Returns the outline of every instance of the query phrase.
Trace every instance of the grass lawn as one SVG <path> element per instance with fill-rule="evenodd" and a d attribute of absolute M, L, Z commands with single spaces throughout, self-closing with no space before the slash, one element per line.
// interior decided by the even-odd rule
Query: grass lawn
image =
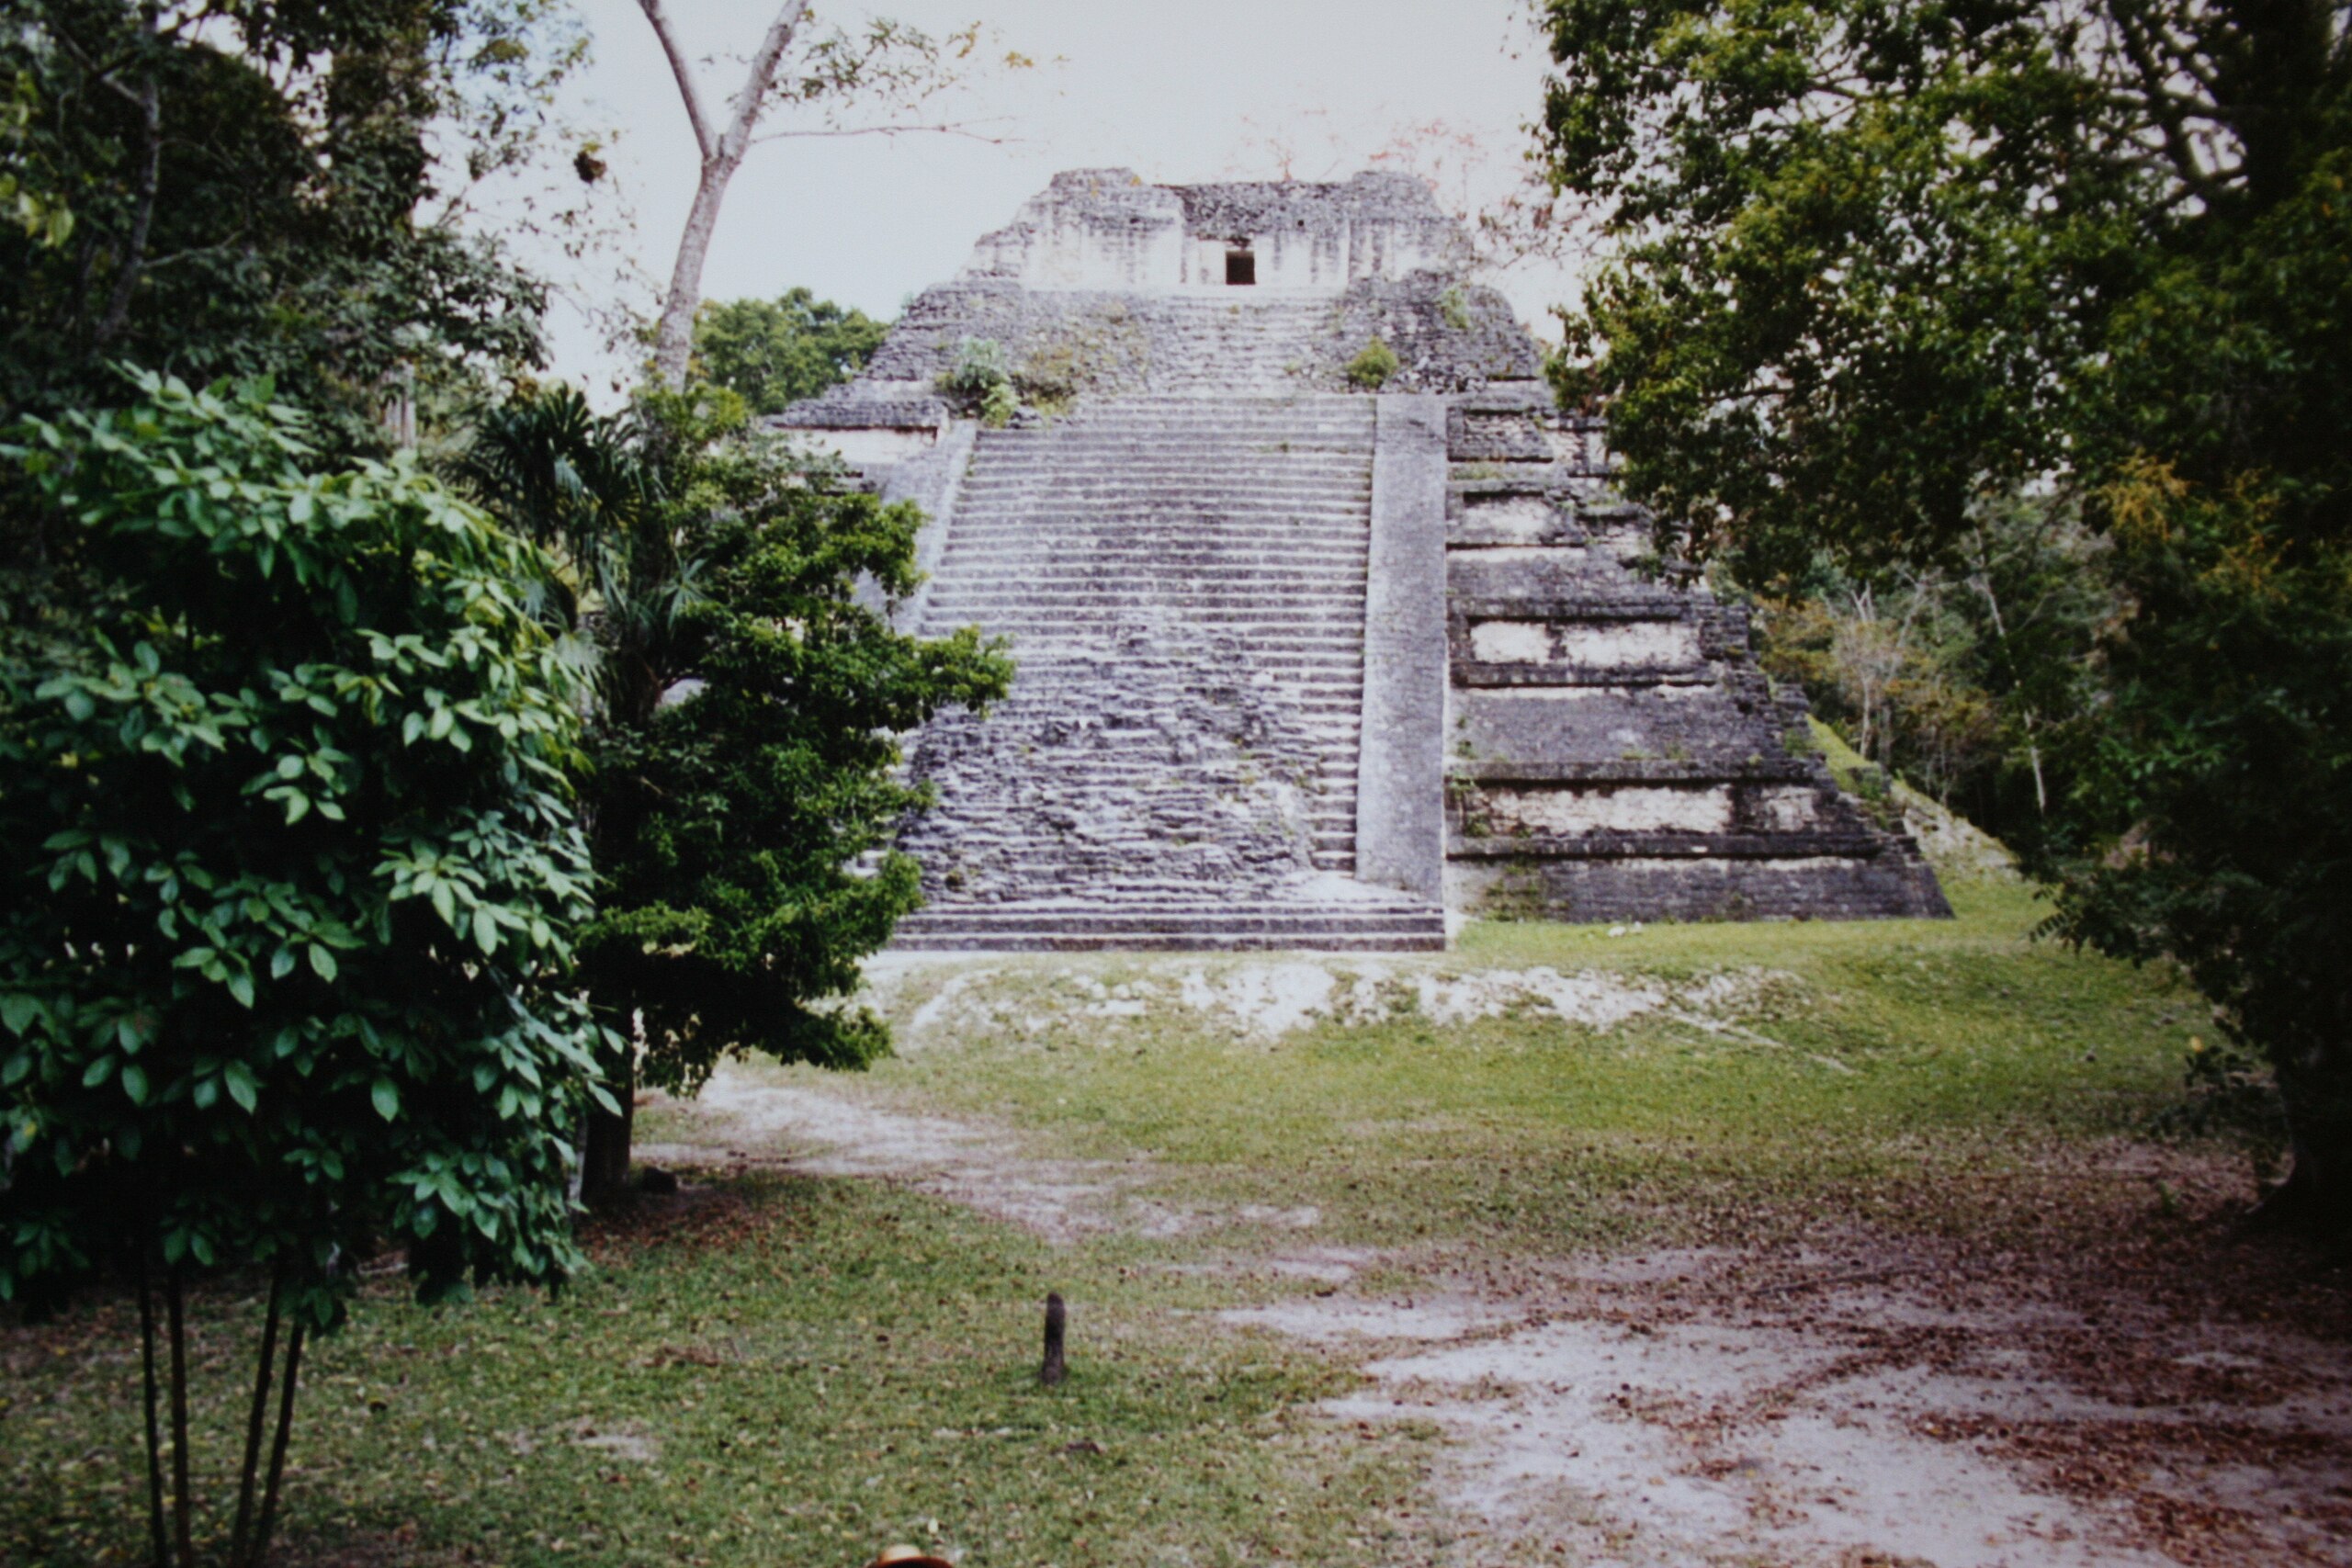
<path fill-rule="evenodd" d="M 891 1540 L 930 1543 L 976 1565 L 1429 1561 L 1454 1528 L 1427 1495 L 1433 1429 L 1334 1423 L 1309 1407 L 1363 1383 L 1350 1364 L 1202 1314 L 1312 1283 L 1270 1281 L 1246 1266 L 1283 1239 L 1213 1217 L 1266 1204 L 1314 1210 L 1313 1242 L 1373 1249 L 1398 1272 L 1471 1259 L 1560 1258 L 1657 1241 L 1766 1245 L 1830 1225 L 2046 1247 L 2081 1224 L 2165 1224 L 2179 1197 L 2115 1156 L 2174 1102 L 2198 1008 L 2163 978 L 2027 941 L 2037 907 L 2013 886 L 1954 888 L 1960 920 L 1869 925 L 1474 928 L 1442 956 L 1274 962 L 1156 955 L 1001 958 L 907 967 L 879 987 L 905 1048 L 868 1076 L 824 1084 L 876 1105 L 977 1118 L 1054 1158 L 1127 1161 L 1166 1200 L 1213 1218 L 1177 1235 L 1108 1234 L 1060 1247 L 903 1186 L 805 1176 L 752 1160 L 597 1227 L 595 1271 L 555 1301 L 515 1292 L 428 1314 L 374 1280 L 347 1330 L 311 1354 L 288 1489 L 284 1560 L 325 1562 L 861 1564 Z M 54 1325 L 0 1327 L 0 1562 L 29 1568 L 141 1560 L 135 1343 L 123 1303 L 98 1300 Z M 225 1495 L 255 1292 L 229 1280 L 201 1296 L 202 1461 Z M 1032 1380 L 1046 1291 L 1073 1301 L 1072 1381 L 1047 1392 Z M 641 1139 L 724 1145 L 742 1134 L 690 1105 L 643 1112 Z M 818 1075 L 763 1068 L 758 1081 L 803 1085 Z"/>
<path fill-rule="evenodd" d="M 947 1107 L 1037 1131 L 1054 1152 L 1113 1157 L 1145 1152 L 1196 1192 L 1317 1204 L 1331 1239 L 1391 1247 L 1406 1236 L 1564 1250 L 1642 1238 L 1699 1240 L 1804 1225 L 1826 1212 L 1915 1229 L 2035 1224 L 2058 1163 L 2101 1180 L 2085 1151 L 2103 1139 L 2140 1135 L 2180 1099 L 2183 1064 L 2203 1013 L 2193 994 L 2160 976 L 2029 939 L 2044 908 L 2015 884 L 1955 886 L 1960 919 L 1938 922 L 1616 927 L 1474 925 L 1447 954 L 1357 964 L 1333 959 L 1353 1021 L 1312 1020 L 1276 1035 L 1248 1024 L 1281 1005 L 1221 981 L 1220 961 L 1119 954 L 914 971 L 888 990 L 902 1055 L 850 1089 L 889 1101 Z M 1541 1002 L 1555 976 L 1575 977 L 1565 1010 Z M 1573 1022 L 1583 988 L 1602 1022 Z M 1171 1006 L 1189 990 L 1235 1006 Z M 1616 1021 L 1630 994 L 1660 1002 Z"/>

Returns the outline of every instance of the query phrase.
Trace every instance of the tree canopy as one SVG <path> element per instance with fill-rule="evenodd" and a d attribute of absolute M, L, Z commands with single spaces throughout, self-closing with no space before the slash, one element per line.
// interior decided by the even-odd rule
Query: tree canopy
<path fill-rule="evenodd" d="M 318 438 L 379 453 L 394 441 L 386 412 L 474 374 L 537 361 L 542 289 L 492 241 L 457 221 L 462 187 L 537 155 L 548 87 L 576 59 L 577 43 L 550 19 L 547 0 L 334 0 L 298 6 L 208 0 L 159 8 L 119 0 L 27 0 L 0 39 L 0 175 L 15 189 L 18 221 L 0 227 L 0 414 L 105 405 L 117 396 L 109 366 L 128 360 L 200 384 L 220 377 L 274 376 L 281 394 L 327 417 Z M 432 130 L 463 141 L 463 160 L 438 160 L 427 141 Z"/>
<path fill-rule="evenodd" d="M 2288 1196 L 2352 1217 L 2352 993 L 2340 959 L 2352 942 L 2351 525 L 2344 424 L 2352 388 L 2352 211 L 2344 194 L 2352 168 L 2352 10 L 2315 0 L 1843 0 L 1806 6 L 1551 0 L 1545 9 L 1556 66 L 1544 131 L 1555 181 L 1585 202 L 1610 256 L 1573 311 L 1557 381 L 1566 399 L 1607 406 L 1627 491 L 1654 508 L 1668 543 L 1724 558 L 1754 587 L 1792 584 L 1826 551 L 1860 574 L 1953 560 L 1988 509 L 2029 502 L 2080 507 L 2117 598 L 2094 671 L 2100 691 L 2063 734 L 2073 784 L 2040 863 L 2059 878 L 2057 930 L 2115 953 L 2183 962 L 2235 1037 L 2267 1053 L 2287 1095 L 2296 1157 Z"/>
<path fill-rule="evenodd" d="M 981 708 L 1007 690 L 1011 663 L 970 629 L 929 641 L 899 630 L 888 613 L 914 586 L 918 510 L 838 486 L 823 462 L 750 429 L 743 401 L 726 390 L 693 386 L 682 394 L 650 388 L 626 413 L 598 418 L 565 389 L 533 393 L 486 419 L 469 468 L 481 496 L 570 561 L 574 624 L 594 644 L 597 695 L 589 727 L 586 798 L 601 890 L 598 918 L 582 945 L 582 980 L 612 1028 L 635 1036 L 645 1077 L 666 1088 L 696 1088 L 726 1051 L 741 1048 L 831 1066 L 863 1066 L 887 1044 L 879 1021 L 842 1002 L 860 984 L 858 965 L 921 901 L 915 863 L 888 847 L 900 821 L 929 795 L 898 777 L 899 739 L 951 703 Z M 627 1174 L 627 1108 L 591 1141 L 590 1192 L 608 1195 Z M 635 1081 L 635 1050 L 611 1064 L 616 1084 Z"/>
<path fill-rule="evenodd" d="M 696 320 L 694 343 L 695 362 L 708 383 L 736 392 L 753 417 L 774 414 L 856 374 L 879 347 L 888 329 L 858 310 L 819 299 L 806 288 L 794 288 L 775 300 L 744 299 L 707 303 Z"/>

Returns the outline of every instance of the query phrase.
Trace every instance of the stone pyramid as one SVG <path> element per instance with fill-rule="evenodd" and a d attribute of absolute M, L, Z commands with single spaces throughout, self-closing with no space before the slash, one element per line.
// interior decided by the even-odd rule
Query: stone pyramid
<path fill-rule="evenodd" d="M 1535 344 L 1498 294 L 1464 281 L 1464 235 L 1412 178 L 1369 174 L 1343 182 L 1151 186 L 1124 169 L 1061 174 L 951 282 L 920 296 L 861 377 L 786 412 L 779 424 L 831 448 L 883 494 L 923 506 L 925 588 L 898 614 L 927 636 L 971 624 L 1009 638 L 1019 669 L 1012 696 L 986 718 L 949 713 L 911 739 L 910 768 L 937 795 L 902 840 L 923 863 L 928 908 L 900 927 L 904 948 L 1442 948 L 1450 915 L 1599 919 L 1928 917 L 1950 912 L 1912 841 L 1867 819 L 1804 745 L 1803 699 L 1772 691 L 1752 659 L 1745 612 L 1639 570 L 1650 544 L 1643 514 L 1614 498 L 1599 423 L 1559 416 L 1544 392 Z M 1008 368 L 1020 410 L 993 427 L 943 390 L 943 376 L 977 353 Z"/>

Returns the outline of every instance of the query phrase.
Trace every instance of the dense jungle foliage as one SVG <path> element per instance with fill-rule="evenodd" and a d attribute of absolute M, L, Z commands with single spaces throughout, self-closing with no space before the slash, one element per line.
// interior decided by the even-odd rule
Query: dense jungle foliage
<path fill-rule="evenodd" d="M 1722 560 L 1737 581 L 1768 597 L 1813 598 L 1883 641 L 1889 609 L 1913 620 L 1954 613 L 2009 569 L 2086 581 L 1982 592 L 1981 626 L 1950 640 L 1962 676 L 1906 705 L 1909 755 L 1927 758 L 1975 732 L 2000 750 L 1974 785 L 1998 803 L 2032 773 L 2035 810 L 1999 805 L 2057 888 L 2056 931 L 2114 953 L 2185 964 L 2230 1035 L 2275 1066 L 2293 1128 L 2295 1165 L 2278 1208 L 2352 1222 L 2352 8 L 2323 0 L 1849 0 L 1812 6 L 1549 0 L 1555 61 L 1544 141 L 1557 186 L 1588 203 L 1611 256 L 1572 313 L 1558 382 L 1570 402 L 1606 404 L 1630 491 L 1655 508 L 1667 547 Z M 1887 671 L 1815 677 L 1835 692 L 1850 683 L 1860 728 L 1890 719 Z M 1778 650 L 1785 669 L 1841 633 L 1782 624 Z M 2029 647 L 1994 612 L 2002 600 L 2046 610 Z M 2060 547 L 2014 550 L 2019 518 Z"/>

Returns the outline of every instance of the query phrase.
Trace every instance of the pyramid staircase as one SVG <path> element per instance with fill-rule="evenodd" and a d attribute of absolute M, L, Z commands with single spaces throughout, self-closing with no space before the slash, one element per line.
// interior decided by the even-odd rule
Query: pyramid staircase
<path fill-rule="evenodd" d="M 982 432 L 947 520 L 944 546 L 917 614 L 920 633 L 936 637 L 968 624 L 1010 639 L 1019 670 L 1012 694 L 984 719 L 944 715 L 916 742 L 911 767 L 938 797 L 901 841 L 924 864 L 928 907 L 899 924 L 900 948 L 1442 948 L 1443 918 L 1434 904 L 1353 881 L 1374 424 L 1370 399 L 1261 393 L 1251 396 L 1157 395 L 1104 401 L 1049 424 Z M 1227 307 L 1203 308 L 1201 324 L 1217 384 L 1268 386 L 1283 333 L 1240 317 L 1226 343 Z"/>
<path fill-rule="evenodd" d="M 1450 414 L 1447 582 L 1453 731 L 1449 739 L 1449 900 L 1465 910 L 1581 919 L 1938 917 L 1951 909 L 1910 838 L 1871 820 L 1838 789 L 1818 756 L 1789 740 L 1805 733 L 1802 694 L 1775 691 L 1754 660 L 1746 610 L 1718 603 L 1703 585 L 1668 583 L 1643 570 L 1653 541 L 1645 514 L 1614 497 L 1598 422 L 1560 418 L 1540 387 L 1455 400 Z"/>

